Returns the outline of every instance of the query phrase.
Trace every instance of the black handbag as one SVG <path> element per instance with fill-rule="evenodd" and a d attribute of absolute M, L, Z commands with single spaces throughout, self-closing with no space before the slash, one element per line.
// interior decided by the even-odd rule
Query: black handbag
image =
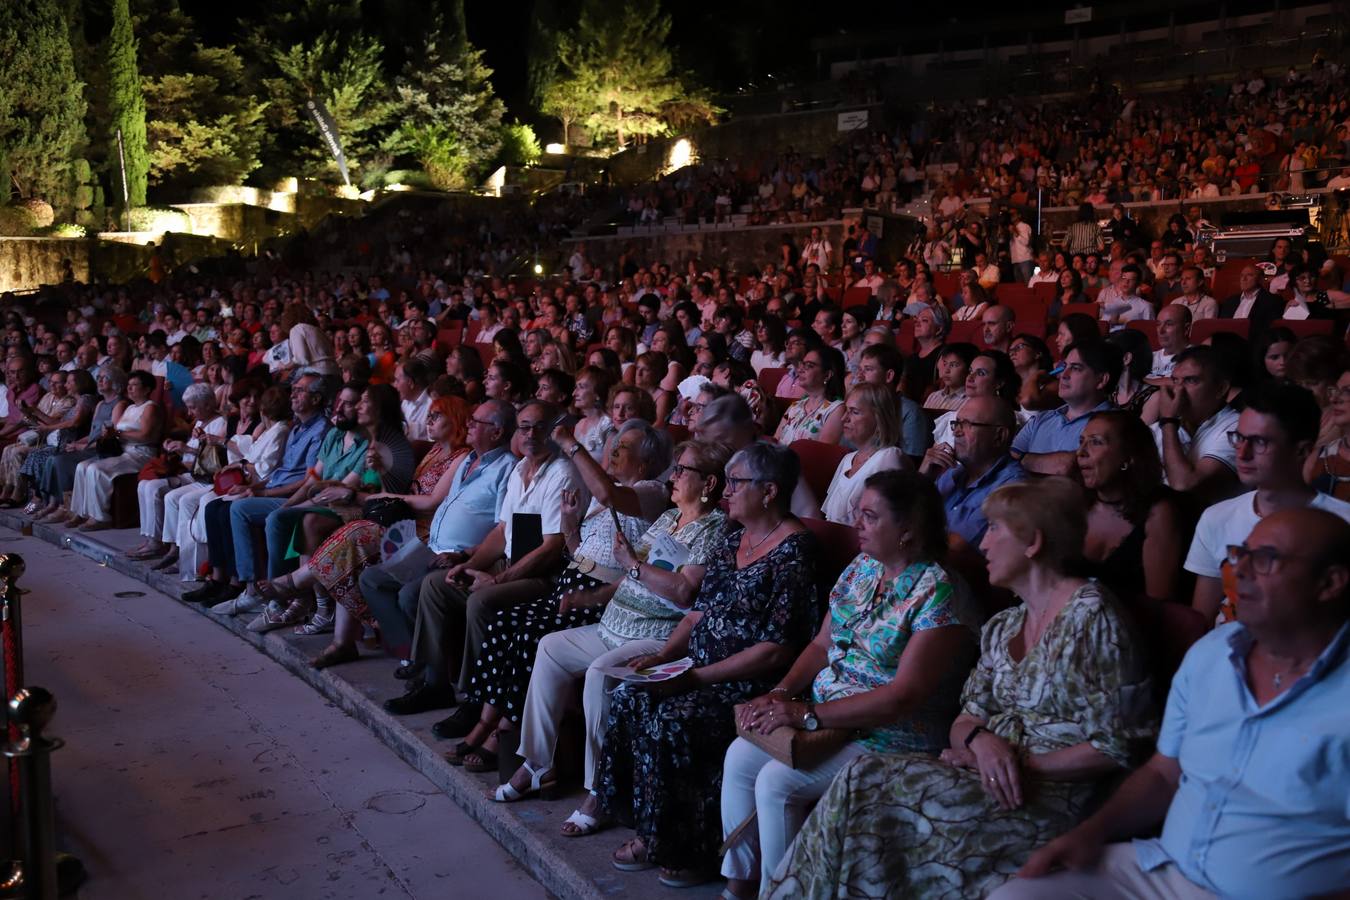
<path fill-rule="evenodd" d="M 111 458 L 120 456 L 124 454 L 124 449 L 121 438 L 116 435 L 110 435 L 98 439 L 95 444 L 95 450 L 100 458 Z"/>
<path fill-rule="evenodd" d="M 392 497 L 368 499 L 363 506 L 361 518 L 373 522 L 384 529 L 400 521 L 415 519 L 415 514 L 409 504 L 400 498 Z"/>

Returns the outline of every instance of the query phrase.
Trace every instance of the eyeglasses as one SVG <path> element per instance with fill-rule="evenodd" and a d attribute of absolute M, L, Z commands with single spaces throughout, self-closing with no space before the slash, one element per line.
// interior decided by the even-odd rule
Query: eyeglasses
<path fill-rule="evenodd" d="M 728 497 L 737 492 L 744 485 L 755 483 L 761 483 L 761 479 L 726 476 L 726 487 L 724 493 Z"/>
<path fill-rule="evenodd" d="M 688 466 L 677 463 L 672 466 L 671 473 L 672 477 L 676 478 L 680 477 L 686 473 L 693 473 L 705 476 L 709 474 L 703 470 L 692 466 Z"/>
<path fill-rule="evenodd" d="M 957 418 L 950 423 L 954 434 L 964 433 L 967 427 L 1000 427 L 995 423 L 988 423 L 978 422 Z"/>
<path fill-rule="evenodd" d="M 517 430 L 528 433 L 537 433 L 535 432 L 545 433 L 549 430 L 551 423 L 549 422 L 540 421 L 531 423 L 517 422 Z"/>
<path fill-rule="evenodd" d="M 1228 562 L 1231 566 L 1235 567 L 1244 562 L 1249 563 L 1253 572 L 1262 575 L 1267 575 L 1278 570 L 1279 564 L 1286 560 L 1301 558 L 1298 554 L 1283 553 L 1268 547 L 1250 548 L 1244 544 L 1239 545 L 1228 545 L 1226 556 Z"/>
<path fill-rule="evenodd" d="M 1262 455 L 1268 452 L 1273 444 L 1273 439 L 1263 436 L 1247 435 L 1235 430 L 1227 431 L 1228 441 L 1233 448 L 1240 449 L 1243 444 L 1251 445 L 1254 453 Z"/>

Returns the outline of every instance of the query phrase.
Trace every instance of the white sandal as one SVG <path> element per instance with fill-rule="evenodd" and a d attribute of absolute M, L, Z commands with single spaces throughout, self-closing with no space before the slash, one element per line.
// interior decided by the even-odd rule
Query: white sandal
<path fill-rule="evenodd" d="M 562 824 L 574 826 L 577 830 L 573 831 L 560 831 L 564 837 L 582 837 L 594 834 L 608 827 L 611 823 L 581 812 L 578 808 Z"/>
<path fill-rule="evenodd" d="M 552 772 L 551 766 L 544 766 L 536 770 L 527 761 L 523 761 L 522 766 L 531 776 L 530 786 L 523 792 L 518 791 L 509 781 L 497 787 L 492 796 L 495 801 L 503 803 L 514 802 L 539 792 L 546 787 L 552 787 L 557 779 L 545 781 L 545 777 Z"/>

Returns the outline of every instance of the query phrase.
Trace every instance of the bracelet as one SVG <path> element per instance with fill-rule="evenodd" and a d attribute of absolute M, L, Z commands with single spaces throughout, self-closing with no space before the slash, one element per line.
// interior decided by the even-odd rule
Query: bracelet
<path fill-rule="evenodd" d="M 988 732 L 987 727 L 983 725 L 977 725 L 967 735 L 963 742 L 965 748 L 969 749 L 974 739 L 982 732 Z"/>
<path fill-rule="evenodd" d="M 563 451 L 569 460 L 573 459 L 578 452 L 582 449 L 582 445 L 578 441 L 568 450 Z"/>
<path fill-rule="evenodd" d="M 769 695 L 780 694 L 785 697 L 789 697 L 791 696 L 790 692 L 786 689 L 781 687 L 776 687 L 768 692 Z"/>

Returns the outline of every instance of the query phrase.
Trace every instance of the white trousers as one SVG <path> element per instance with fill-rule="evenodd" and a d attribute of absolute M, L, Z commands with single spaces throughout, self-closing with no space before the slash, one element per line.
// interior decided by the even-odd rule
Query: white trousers
<path fill-rule="evenodd" d="M 857 742 L 848 743 L 829 759 L 810 770 L 795 770 L 739 736 L 729 747 L 725 755 L 721 799 L 724 839 L 753 813 L 757 813 L 756 826 L 746 828 L 724 856 L 721 872 L 725 877 L 745 880 L 768 879 L 779 864 L 815 802 L 822 796 L 837 773 L 848 763 L 869 751 Z"/>
<path fill-rule="evenodd" d="M 76 515 L 104 523 L 111 517 L 112 481 L 120 475 L 137 473 L 151 456 L 147 452 L 135 453 L 125 453 L 116 457 L 91 459 L 80 462 L 75 470 L 71 510 Z"/>
<path fill-rule="evenodd" d="M 191 481 L 188 475 L 178 475 L 162 479 L 143 480 L 138 483 L 137 489 L 140 518 L 140 534 L 148 538 L 159 538 L 164 530 L 165 510 L 165 496 L 171 490 Z"/>
<path fill-rule="evenodd" d="M 1140 869 L 1134 845 L 1127 843 L 1108 844 L 1098 865 L 1090 871 L 1063 871 L 1038 879 L 1013 879 L 989 895 L 989 900 L 1210 900 L 1216 895 L 1190 881 L 1171 863 L 1149 872 Z"/>
<path fill-rule="evenodd" d="M 164 498 L 164 521 L 161 541 L 178 545 L 179 551 L 179 569 L 181 580 L 195 580 L 199 565 L 206 557 L 206 543 L 195 540 L 192 533 L 192 524 L 201 502 L 213 496 L 213 485 L 190 482 L 169 491 Z"/>
<path fill-rule="evenodd" d="M 599 636 L 598 624 L 555 632 L 544 637 L 539 644 L 521 719 L 521 742 L 518 753 L 534 767 L 553 765 L 560 722 L 569 704 L 576 680 L 584 675 L 583 700 L 586 736 L 584 788 L 592 789 L 600 751 L 603 745 L 610 693 L 619 682 L 596 671 L 597 667 L 621 665 L 631 658 L 657 652 L 665 641 L 637 640 L 611 650 Z"/>

